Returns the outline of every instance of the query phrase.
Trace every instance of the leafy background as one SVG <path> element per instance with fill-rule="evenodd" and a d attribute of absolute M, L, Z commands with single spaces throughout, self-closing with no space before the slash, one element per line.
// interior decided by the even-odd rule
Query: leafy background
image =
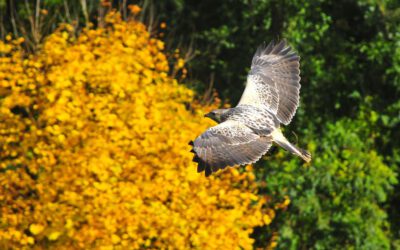
<path fill-rule="evenodd" d="M 183 138 L 157 140 L 144 145 L 147 150 L 137 164 L 158 167 L 145 170 L 149 173 L 167 169 L 172 159 L 180 159 L 174 175 L 182 171 L 189 174 L 196 168 L 185 161 L 190 159 L 181 143 L 194 137 L 208 124 L 200 115 L 214 106 L 235 105 L 242 92 L 252 55 L 261 42 L 284 37 L 301 56 L 301 104 L 293 123 L 285 129 L 285 135 L 313 153 L 312 165 L 306 165 L 283 150 L 275 148 L 251 169 L 240 168 L 237 173 L 223 172 L 211 181 L 195 179 L 203 185 L 215 185 L 216 190 L 232 190 L 232 207 L 220 207 L 221 196 L 206 188 L 203 192 L 217 199 L 206 209 L 244 211 L 235 197 L 241 193 L 256 194 L 250 208 L 270 216 L 264 217 L 260 214 L 249 215 L 254 221 L 244 227 L 233 218 L 231 226 L 215 217 L 222 231 L 229 227 L 242 235 L 239 241 L 235 233 L 231 234 L 232 248 L 323 249 L 400 249 L 400 227 L 398 175 L 400 160 L 400 24 L 400 3 L 395 0 L 313 0 L 309 1 L 277 0 L 198 1 L 184 0 L 149 1 L 64 1 L 60 0 L 26 1 L 1 0 L 0 5 L 2 22 L 0 32 L 4 42 L 2 53 L 3 65 L 9 65 L 10 56 L 17 63 L 31 62 L 38 75 L 32 83 L 51 82 L 43 91 L 61 96 L 50 73 L 56 59 L 60 61 L 57 70 L 63 69 L 67 64 L 63 58 L 65 51 L 80 53 L 77 58 L 94 55 L 81 80 L 94 85 L 90 88 L 100 97 L 92 105 L 96 107 L 106 100 L 115 102 L 115 108 L 99 109 L 99 114 L 130 113 L 128 109 L 118 100 L 119 92 L 109 92 L 118 85 L 110 74 L 131 78 L 144 74 L 137 83 L 121 79 L 120 84 L 123 91 L 128 91 L 128 104 L 147 103 L 154 98 L 150 90 L 144 90 L 140 97 L 122 87 L 127 81 L 134 85 L 148 81 L 153 84 L 159 71 L 172 92 L 169 101 L 161 100 L 148 112 L 156 114 L 160 108 L 171 107 L 172 116 L 196 122 L 195 129 L 179 130 Z M 16 143 L 10 144 L 19 152 L 22 163 L 13 161 L 16 156 L 5 145 L 10 142 L 10 129 L 16 126 L 16 116 L 23 120 L 30 115 L 21 108 L 45 97 L 28 91 L 31 76 L 23 64 L 20 71 L 15 72 L 15 67 L 1 69 L 2 81 L 1 106 L 9 123 L 2 124 L 2 163 L 2 214 L 22 214 L 12 228 L 25 236 L 27 245 L 48 248 L 63 246 L 84 247 L 66 231 L 47 229 L 34 234 L 30 229 L 51 224 L 32 217 L 28 220 L 22 215 L 27 212 L 26 203 L 35 210 L 46 201 L 35 191 L 35 198 L 26 199 L 32 186 L 42 184 L 48 176 L 30 178 L 35 165 L 26 158 L 32 148 Z M 155 56 L 129 57 L 126 50 L 115 51 L 106 38 L 113 37 L 114 28 L 104 33 L 104 52 L 96 52 L 97 42 L 110 24 L 108 19 L 112 9 L 116 10 L 124 21 L 146 24 L 137 31 L 132 31 L 139 37 L 148 37 L 144 45 L 157 38 L 163 45 L 149 50 L 160 50 L 165 56 L 162 68 L 153 67 L 151 60 Z M 180 245 L 184 248 L 217 248 L 218 244 L 197 245 L 196 237 L 204 232 L 190 229 L 189 223 L 170 228 L 170 236 L 177 237 L 178 232 L 192 232 L 194 239 L 186 236 Z M 114 247 L 122 246 L 124 230 L 116 232 L 104 230 L 103 240 L 94 240 L 89 247 L 96 248 L 110 244 Z M 157 235 L 135 235 L 145 242 L 138 247 L 161 248 L 175 246 Z M 170 158 L 160 158 L 150 149 L 152 145 L 165 144 L 165 140 L 174 142 L 163 153 L 180 146 L 181 150 Z M 78 40 L 68 40 L 58 55 L 51 54 L 57 47 L 48 35 L 63 38 L 61 23 L 67 23 L 68 36 Z M 13 224 L 2 216 L 3 246 L 11 248 L 16 244 L 10 230 Z M 22 182 L 22 178 L 28 178 L 26 194 L 21 196 L 21 210 L 15 210 L 15 195 L 21 194 L 21 188 L 10 189 L 8 185 Z M 116 60 L 124 57 L 119 68 L 106 71 L 112 61 L 103 54 L 110 53 L 111 47 Z M 74 52 L 76 46 L 87 45 L 78 38 L 86 35 L 96 44 L 84 51 Z M 47 166 L 50 174 L 57 168 L 59 177 L 70 174 L 60 162 Z M 237 179 L 224 183 L 225 175 L 250 176 L 249 183 L 243 184 Z M 125 62 L 130 60 L 149 68 L 152 73 L 145 73 Z M 147 122 L 161 121 L 165 128 L 176 126 L 160 118 L 146 116 Z M 11 80 L 10 75 L 28 78 L 22 88 L 27 98 L 21 98 L 21 80 Z M 198 191 L 179 194 L 171 200 L 188 195 L 186 199 L 190 202 Z M 134 39 L 133 54 L 147 49 Z M 166 131 L 161 129 L 149 134 L 164 139 Z M 44 119 L 46 113 L 32 111 L 33 119 Z M 128 127 L 128 131 L 145 132 L 144 126 Z M 27 132 L 27 127 L 21 125 L 13 137 Z M 89 131 L 95 134 L 100 123 L 96 120 Z M 172 209 L 166 199 L 160 202 L 166 209 L 166 213 Z M 127 162 L 122 169 L 127 171 L 137 165 Z M 137 210 L 129 212 L 131 220 L 137 220 Z M 85 221 L 84 225 L 97 229 L 98 225 Z M 43 110 L 52 110 L 54 106 L 44 103 Z M 62 148 L 60 152 L 75 152 L 73 148 Z M 95 66 L 104 59 L 104 70 Z M 139 137 L 133 136 L 128 142 L 135 144 Z M 177 177 L 178 183 L 187 181 L 185 176 Z M 25 100 L 14 106 L 6 106 L 17 100 Z M 84 140 L 79 147 L 87 147 L 90 142 Z M 59 232 L 61 236 L 50 239 L 53 232 Z M 129 117 L 117 116 L 123 124 Z M 204 231 L 213 236 L 210 227 L 206 226 Z M 103 170 L 109 169 L 112 164 L 103 164 Z M 134 185 L 138 187 L 150 185 L 144 182 Z M 29 142 L 34 145 L 41 139 L 36 138 Z M 215 236 L 206 242 L 219 242 Z M 49 152 L 54 155 L 59 153 L 50 147 Z M 90 180 L 95 177 L 85 175 L 81 178 Z M 174 77 L 181 85 L 170 83 Z M 112 118 L 104 116 L 105 125 Z M 89 117 L 79 117 L 85 124 Z M 127 148 L 120 146 L 119 151 L 126 152 Z M 191 93 L 189 99 L 181 91 Z M 11 43 L 16 43 L 12 49 L 7 47 Z M 108 138 L 110 131 L 101 134 Z M 10 82 L 16 83 L 16 87 L 10 87 Z M 76 89 L 67 89 L 76 95 Z M 58 126 L 66 130 L 62 122 Z M 56 199 L 53 204 L 63 203 Z M 162 223 L 153 226 L 162 228 Z M 10 193 L 14 196 L 3 198 Z M 168 181 L 164 185 L 173 185 Z M 118 25 L 125 25 L 121 20 Z"/>

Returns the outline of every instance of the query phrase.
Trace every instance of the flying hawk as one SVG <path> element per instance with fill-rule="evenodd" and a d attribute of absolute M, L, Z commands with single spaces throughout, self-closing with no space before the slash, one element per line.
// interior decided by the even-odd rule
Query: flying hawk
<path fill-rule="evenodd" d="M 259 46 L 252 60 L 251 70 L 248 75 L 245 89 L 237 106 L 233 108 L 214 110 L 204 116 L 220 123 L 210 128 L 189 144 L 193 146 L 192 151 L 195 155 L 193 161 L 198 163 L 198 172 L 205 171 L 206 176 L 228 166 L 251 164 L 259 160 L 269 149 L 274 142 L 290 152 L 300 157 L 307 162 L 311 162 L 311 156 L 309 152 L 292 144 L 285 138 L 280 129 L 280 124 L 288 125 L 291 121 L 299 104 L 300 77 L 299 62 L 300 58 L 284 40 L 276 44 L 273 42 Z"/>

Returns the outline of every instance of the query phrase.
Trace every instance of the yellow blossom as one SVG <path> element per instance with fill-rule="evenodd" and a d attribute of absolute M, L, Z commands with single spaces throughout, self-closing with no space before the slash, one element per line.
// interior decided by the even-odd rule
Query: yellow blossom
<path fill-rule="evenodd" d="M 141 8 L 137 5 L 129 5 L 128 7 L 131 12 L 135 15 L 139 13 L 141 10 Z"/>
<path fill-rule="evenodd" d="M 110 237 L 113 239 L 111 239 L 113 244 L 118 244 L 121 240 L 121 238 L 117 235 L 114 234 Z"/>
<path fill-rule="evenodd" d="M 61 233 L 56 231 L 55 231 L 51 233 L 50 233 L 48 237 L 48 238 L 50 241 L 54 241 L 57 240 Z"/>
<path fill-rule="evenodd" d="M 28 244 L 33 245 L 35 243 L 34 238 L 30 237 L 28 237 Z"/>
<path fill-rule="evenodd" d="M 239 169 L 233 168 L 207 178 L 197 173 L 188 142 L 214 123 L 203 119 L 202 114 L 219 106 L 204 106 L 194 100 L 194 92 L 168 76 L 169 68 L 167 59 L 162 50 L 165 43 L 151 37 L 144 25 L 136 21 L 123 22 L 117 12 L 111 12 L 106 19 L 109 25 L 96 29 L 90 27 L 82 31 L 76 39 L 71 39 L 71 27 L 63 25 L 54 33 L 47 37 L 36 54 L 28 54 L 10 37 L 0 44 L 0 51 L 9 51 L 0 55 L 0 120 L 1 169 L 0 182 L 0 198 L 2 202 L 0 217 L 3 227 L 0 231 L 0 245 L 8 249 L 47 249 L 115 249 L 141 249 L 145 247 L 152 249 L 252 249 L 253 240 L 250 236 L 254 227 L 270 223 L 275 214 L 264 210 L 265 201 L 257 196 L 257 188 L 251 168 Z M 139 13 L 140 7 L 132 7 L 131 11 Z"/>
<path fill-rule="evenodd" d="M 176 67 L 178 69 L 183 68 L 184 64 L 185 66 L 185 61 L 184 60 L 180 58 L 181 59 L 178 59 Z"/>
<path fill-rule="evenodd" d="M 35 235 L 39 234 L 43 231 L 44 227 L 43 225 L 37 224 L 31 224 L 29 228 L 30 232 Z"/>
<path fill-rule="evenodd" d="M 264 215 L 263 218 L 264 223 L 267 225 L 269 225 L 270 224 L 272 220 L 270 216 L 268 215 Z"/>

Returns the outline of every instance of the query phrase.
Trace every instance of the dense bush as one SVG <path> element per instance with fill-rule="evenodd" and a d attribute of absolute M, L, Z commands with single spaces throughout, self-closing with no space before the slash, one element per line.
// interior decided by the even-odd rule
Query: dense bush
<path fill-rule="evenodd" d="M 315 158 L 310 166 L 299 167 L 299 160 L 293 158 L 282 152 L 277 153 L 258 173 L 260 179 L 264 179 L 268 184 L 264 192 L 271 194 L 275 198 L 289 196 L 292 200 L 292 204 L 286 213 L 280 215 L 278 220 L 271 226 L 279 231 L 280 240 L 279 249 L 336 249 L 338 245 L 342 246 L 346 249 L 390 249 L 391 240 L 389 231 L 390 225 L 387 220 L 387 214 L 381 205 L 388 200 L 388 193 L 393 190 L 393 184 L 397 183 L 396 176 L 392 168 L 385 163 L 383 157 L 378 154 L 374 146 L 374 141 L 377 135 L 373 129 L 378 117 L 374 111 L 363 110 L 355 120 L 343 119 L 334 123 L 328 123 L 322 133 L 322 137 L 307 136 L 308 146 L 312 151 Z"/>
<path fill-rule="evenodd" d="M 163 51 L 163 42 L 150 37 L 144 25 L 134 21 L 122 22 L 118 14 L 112 13 L 106 18 L 106 28 L 88 28 L 75 38 L 71 26 L 65 25 L 46 39 L 36 54 L 25 54 L 19 46 L 23 39 L 0 42 L 0 120 L 1 169 L 0 180 L 0 248 L 42 248 L 65 249 L 77 248 L 126 249 L 160 248 L 183 249 L 195 248 L 202 249 L 251 249 L 253 241 L 249 236 L 254 226 L 270 223 L 274 216 L 273 209 L 262 209 L 264 200 L 256 196 L 255 176 L 250 169 L 241 173 L 234 169 L 216 177 L 206 178 L 196 172 L 187 143 L 212 123 L 202 119 L 202 113 L 214 107 L 199 106 L 193 99 L 194 93 L 167 76 L 168 64 Z"/>
<path fill-rule="evenodd" d="M 294 131 L 299 137 L 291 137 L 294 142 L 297 138 L 302 148 L 308 142 L 308 148 L 313 151 L 313 160 L 308 168 L 301 167 L 300 162 L 288 155 L 284 158 L 275 158 L 257 165 L 259 183 L 267 182 L 268 189 L 262 189 L 262 193 L 278 198 L 277 190 L 287 190 L 281 195 L 290 195 L 292 206 L 287 213 L 279 214 L 272 228 L 257 231 L 255 235 L 261 244 L 276 231 L 280 232 L 278 246 L 287 249 L 290 245 L 294 249 L 330 248 L 383 249 L 399 247 L 400 231 L 399 214 L 400 194 L 398 186 L 394 186 L 395 171 L 398 177 L 400 161 L 400 115 L 400 69 L 399 65 L 400 59 L 400 1 L 319 0 L 303 1 L 288 0 L 194 1 L 168 0 L 157 4 L 162 16 L 166 9 L 174 11 L 174 15 L 163 15 L 173 36 L 167 43 L 178 45 L 184 39 L 188 45 L 193 39 L 197 57 L 188 64 L 189 77 L 188 82 L 203 93 L 209 83 L 213 83 L 224 100 L 234 105 L 241 95 L 252 56 L 258 43 L 284 37 L 301 56 L 301 105 L 287 132 Z M 322 214 L 323 231 L 317 224 L 318 213 Z M 353 174 L 345 177 L 339 173 L 343 172 Z M 330 199 L 337 196 L 334 205 Z M 350 190 L 356 190 L 353 195 L 349 195 Z M 291 170 L 286 169 L 289 160 Z"/>

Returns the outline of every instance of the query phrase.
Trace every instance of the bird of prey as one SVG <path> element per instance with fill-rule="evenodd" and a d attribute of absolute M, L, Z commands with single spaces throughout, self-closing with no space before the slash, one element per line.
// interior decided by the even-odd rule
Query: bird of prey
<path fill-rule="evenodd" d="M 208 129 L 193 141 L 190 142 L 194 156 L 193 161 L 198 163 L 197 172 L 205 171 L 206 176 L 228 166 L 251 164 L 259 160 L 269 149 L 274 142 L 290 152 L 300 157 L 307 162 L 311 162 L 311 156 L 309 152 L 294 145 L 287 140 L 279 128 L 281 124 L 288 125 L 291 121 L 299 104 L 300 78 L 299 62 L 300 58 L 284 40 L 277 43 L 273 41 L 267 45 L 264 43 L 258 47 L 253 58 L 245 89 L 237 106 L 233 108 L 214 110 L 204 116 L 214 120 L 220 124 Z"/>

